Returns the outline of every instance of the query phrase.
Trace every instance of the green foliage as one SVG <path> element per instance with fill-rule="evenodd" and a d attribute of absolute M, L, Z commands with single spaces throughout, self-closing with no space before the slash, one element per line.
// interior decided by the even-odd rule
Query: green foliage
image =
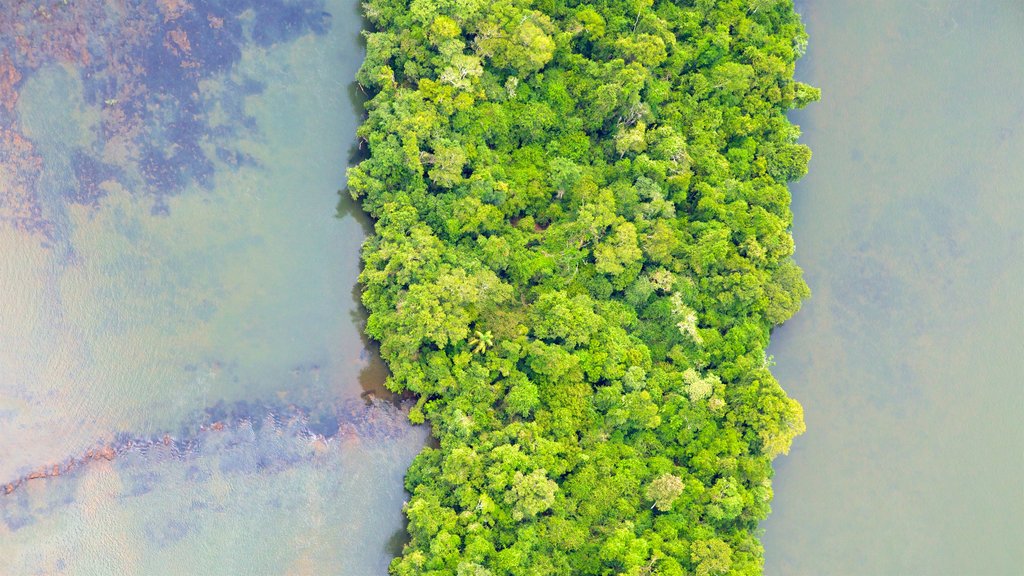
<path fill-rule="evenodd" d="M 818 89 L 793 81 L 794 64 L 807 42 L 791 0 L 617 0 L 596 4 L 496 0 L 368 0 L 367 59 L 356 78 L 369 95 L 368 119 L 358 132 L 370 156 L 348 172 L 350 192 L 376 220 L 376 234 L 364 244 L 363 301 L 370 312 L 366 333 L 378 340 L 392 373 L 387 386 L 420 395 L 409 419 L 430 422 L 439 447 L 424 449 L 406 476 L 410 541 L 390 569 L 397 575 L 641 574 L 666 576 L 761 573 L 761 547 L 754 535 L 771 499 L 771 459 L 787 450 L 804 426 L 800 405 L 788 398 L 768 371 L 765 353 L 770 329 L 796 313 L 809 291 L 793 261 L 788 182 L 805 174 L 810 154 L 784 114 L 818 99 Z"/>
<path fill-rule="evenodd" d="M 673 502 L 682 494 L 685 487 L 681 478 L 667 473 L 660 476 L 650 483 L 646 491 L 646 495 L 649 499 L 654 501 L 654 505 L 658 510 L 665 511 L 671 510 Z"/>
<path fill-rule="evenodd" d="M 535 517 L 536 515 L 549 509 L 554 502 L 558 487 L 556 483 L 548 478 L 544 469 L 532 471 L 528 476 L 517 471 L 514 476 L 511 488 L 506 494 L 506 501 L 512 504 L 512 516 L 514 520 L 519 521 Z"/>
<path fill-rule="evenodd" d="M 478 331 L 474 332 L 473 336 L 469 340 L 469 345 L 471 346 L 474 353 L 481 354 L 485 353 L 488 348 L 493 346 L 494 342 L 492 332 L 489 330 L 484 332 Z"/>

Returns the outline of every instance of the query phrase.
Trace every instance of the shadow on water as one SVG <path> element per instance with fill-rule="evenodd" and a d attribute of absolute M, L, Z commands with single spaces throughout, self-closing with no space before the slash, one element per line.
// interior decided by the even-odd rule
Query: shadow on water
<path fill-rule="evenodd" d="M 362 396 L 367 399 L 376 398 L 398 403 L 402 397 L 387 389 L 385 383 L 390 373 L 379 352 L 379 344 L 367 336 L 365 332 L 368 312 L 361 300 L 362 286 L 356 282 L 351 291 L 352 300 L 355 305 L 350 314 L 350 320 L 358 329 L 362 345 L 361 358 L 366 364 L 359 374 L 358 379 L 363 392 Z M 336 217 L 342 219 L 351 217 L 358 223 L 365 238 L 373 234 L 373 226 L 370 218 L 351 197 L 347 190 L 340 190 L 336 213 Z M 360 261 L 360 272 L 364 266 Z"/>
<path fill-rule="evenodd" d="M 368 115 L 365 105 L 369 97 L 358 81 L 354 80 L 347 85 L 348 98 L 351 108 L 352 116 L 357 119 L 357 123 L 361 125 L 366 119 Z M 368 157 L 368 151 L 365 147 L 361 138 L 357 137 L 355 142 L 349 151 L 347 166 L 354 166 Z M 370 30 L 371 23 L 366 17 L 359 3 L 354 2 L 351 6 L 351 15 L 360 22 L 360 31 Z M 365 57 L 366 49 L 366 37 L 364 33 L 360 33 L 357 38 L 357 44 L 360 54 L 360 62 Z"/>
<path fill-rule="evenodd" d="M 405 546 L 412 540 L 407 528 L 408 524 L 408 520 L 403 516 L 404 521 L 401 529 L 395 531 L 386 543 L 385 551 L 390 557 L 399 557 L 403 552 Z"/>

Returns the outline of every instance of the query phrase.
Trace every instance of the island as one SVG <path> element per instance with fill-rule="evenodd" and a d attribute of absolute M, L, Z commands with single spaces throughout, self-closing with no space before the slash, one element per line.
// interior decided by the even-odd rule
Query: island
<path fill-rule="evenodd" d="M 367 57 L 357 76 L 368 115 L 358 132 L 365 158 L 348 172 L 349 191 L 376 223 L 363 249 L 362 301 L 370 313 L 366 328 L 391 370 L 388 388 L 417 398 L 410 419 L 429 423 L 436 442 L 418 456 L 406 475 L 409 541 L 390 567 L 396 576 L 456 574 L 460 576 L 575 574 L 675 575 L 760 574 L 764 560 L 756 526 L 770 511 L 772 463 L 804 429 L 802 409 L 773 378 L 766 350 L 772 328 L 793 316 L 810 292 L 793 258 L 789 183 L 805 174 L 811 153 L 785 114 L 820 98 L 818 89 L 793 80 L 794 67 L 808 40 L 791 0 L 544 2 L 460 0 L 370 0 L 365 3 Z"/>

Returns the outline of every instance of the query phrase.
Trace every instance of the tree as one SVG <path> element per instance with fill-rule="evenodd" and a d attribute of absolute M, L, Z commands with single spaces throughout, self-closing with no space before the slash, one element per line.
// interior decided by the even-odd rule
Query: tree
<path fill-rule="evenodd" d="M 534 12 L 510 14 L 506 24 L 502 26 L 489 21 L 483 22 L 479 25 L 475 41 L 476 53 L 485 58 L 489 58 L 496 67 L 514 70 L 522 77 L 540 70 L 553 56 L 555 43 L 545 31 L 550 25 L 549 19 L 544 15 Z"/>
<path fill-rule="evenodd" d="M 645 492 L 648 499 L 653 500 L 652 508 L 657 507 L 661 512 L 671 511 L 673 502 L 681 495 L 685 487 L 681 478 L 677 476 L 666 473 L 653 480 L 648 486 Z"/>
<path fill-rule="evenodd" d="M 555 501 L 555 495 L 558 490 L 558 484 L 548 478 L 546 470 L 538 469 L 527 475 L 517 471 L 513 478 L 511 489 L 506 498 L 513 504 L 512 517 L 517 521 L 533 518 L 538 514 L 549 509 Z"/>
<path fill-rule="evenodd" d="M 686 385 L 686 392 L 691 402 L 696 402 L 704 400 L 710 397 L 715 391 L 716 386 L 721 383 L 719 379 L 715 374 L 709 374 L 703 377 L 692 368 L 688 368 L 683 373 L 683 380 Z"/>
<path fill-rule="evenodd" d="M 559 200 L 564 196 L 566 192 L 573 190 L 582 177 L 583 172 L 576 164 L 569 160 L 561 157 L 558 157 L 551 160 L 549 167 L 549 181 L 551 186 L 556 192 L 556 196 Z"/>
<path fill-rule="evenodd" d="M 697 328 L 697 318 L 696 311 L 685 304 L 680 293 L 676 292 L 670 297 L 673 317 L 676 321 L 676 327 L 681 334 L 687 336 L 696 344 L 702 344 L 703 340 Z"/>
<path fill-rule="evenodd" d="M 595 251 L 596 271 L 615 276 L 622 274 L 627 268 L 640 260 L 643 255 L 638 245 L 635 225 L 629 222 L 621 221 L 614 227 L 612 234 L 600 242 Z"/>
<path fill-rule="evenodd" d="M 483 332 L 476 330 L 473 334 L 468 343 L 472 348 L 474 353 L 479 354 L 485 353 L 487 349 L 493 345 L 494 341 L 492 332 L 488 330 Z"/>
<path fill-rule="evenodd" d="M 789 319 L 809 292 L 792 258 L 789 180 L 806 172 L 809 155 L 786 113 L 819 97 L 817 90 L 793 81 L 794 61 L 807 42 L 791 0 L 666 2 L 615 0 L 594 4 L 468 0 L 367 0 L 367 57 L 357 78 L 368 97 L 366 122 L 357 130 L 368 156 L 349 172 L 350 193 L 377 222 L 363 252 L 362 301 L 370 312 L 365 332 L 378 340 L 391 372 L 388 388 L 419 395 L 408 416 L 415 424 L 429 420 L 436 444 L 417 457 L 406 478 L 410 540 L 391 572 L 400 576 L 554 574 L 649 576 L 757 574 L 762 560 L 755 527 L 768 512 L 772 458 L 785 452 L 804 427 L 800 405 L 788 398 L 768 371 L 764 356 L 772 326 Z"/>
<path fill-rule="evenodd" d="M 540 405 L 539 390 L 535 384 L 524 378 L 523 378 L 511 386 L 508 394 L 505 399 L 506 409 L 513 414 L 524 417 L 528 416 Z"/>
<path fill-rule="evenodd" d="M 638 153 L 646 150 L 646 126 L 642 121 L 631 127 L 620 126 L 615 137 L 615 148 L 620 157 L 624 156 L 628 153 Z"/>
<path fill-rule="evenodd" d="M 700 576 L 712 576 L 726 574 L 732 566 L 731 556 L 732 550 L 726 542 L 718 538 L 707 539 L 695 541 L 691 546 L 691 560 L 695 566 L 695 575 Z"/>
<path fill-rule="evenodd" d="M 442 140 L 435 144 L 434 153 L 425 155 L 432 167 L 428 173 L 431 180 L 437 185 L 445 188 L 449 188 L 462 181 L 462 171 L 466 161 L 466 155 L 461 146 L 454 142 Z"/>

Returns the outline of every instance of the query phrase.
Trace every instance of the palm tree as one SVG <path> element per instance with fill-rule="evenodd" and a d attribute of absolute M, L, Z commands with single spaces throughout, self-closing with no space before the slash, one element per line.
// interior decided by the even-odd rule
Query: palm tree
<path fill-rule="evenodd" d="M 483 354 L 490 347 L 494 344 L 493 336 L 491 331 L 482 332 L 478 330 L 474 332 L 474 335 L 469 339 L 469 343 L 473 348 L 473 353 Z"/>

